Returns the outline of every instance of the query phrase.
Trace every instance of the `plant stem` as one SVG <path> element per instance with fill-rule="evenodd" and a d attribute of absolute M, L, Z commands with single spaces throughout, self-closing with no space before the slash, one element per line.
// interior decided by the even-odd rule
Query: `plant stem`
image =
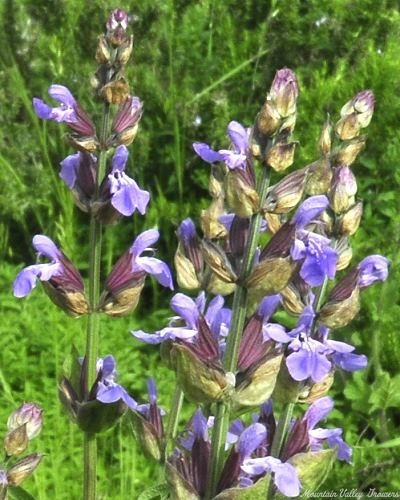
<path fill-rule="evenodd" d="M 232 318 L 229 333 L 227 337 L 226 349 L 223 361 L 225 371 L 235 373 L 237 365 L 240 343 L 246 318 L 248 298 L 248 293 L 244 283 L 248 276 L 252 268 L 255 253 L 258 243 L 262 217 L 259 213 L 252 215 L 250 223 L 249 234 L 242 264 L 240 276 L 235 290 L 232 307 Z M 212 445 L 209 469 L 206 499 L 211 499 L 215 495 L 220 475 L 223 468 L 226 436 L 228 430 L 231 410 L 231 404 L 230 399 L 217 403 L 217 406 L 212 437 Z M 259 195 L 259 207 L 263 206 L 269 183 L 269 169 L 262 167 L 257 191 Z"/>
<path fill-rule="evenodd" d="M 286 441 L 287 436 L 290 422 L 295 404 L 292 402 L 286 404 L 282 412 L 279 417 L 279 419 L 274 435 L 273 441 L 271 447 L 270 456 L 279 458 Z M 273 482 L 274 481 L 270 481 L 267 493 L 267 500 L 273 500 L 275 493 L 275 486 Z"/>
<path fill-rule="evenodd" d="M 170 447 L 171 441 L 175 438 L 178 425 L 178 421 L 184 398 L 184 394 L 182 390 L 177 386 L 175 389 L 171 406 L 171 409 L 168 418 L 168 422 L 166 431 L 165 436 L 165 448 L 163 451 L 163 459 L 165 462 L 165 459 Z"/>
<path fill-rule="evenodd" d="M 99 319 L 99 314 L 96 310 L 100 295 L 100 282 L 102 239 L 102 224 L 91 214 L 89 240 L 90 249 L 88 294 L 90 309 L 87 325 L 86 338 L 85 362 L 86 369 L 85 378 L 85 388 L 84 393 L 86 401 L 97 376 L 97 372 L 96 367 L 98 355 L 99 331 L 100 324 Z M 84 500 L 96 500 L 97 496 L 97 476 L 96 472 L 97 466 L 97 445 L 96 434 L 86 431 L 84 435 Z M 104 144 L 108 134 L 109 122 L 109 104 L 105 104 L 102 119 L 99 136 L 100 140 L 100 144 Z M 101 150 L 99 154 L 97 173 L 97 195 L 106 170 L 106 151 Z"/>

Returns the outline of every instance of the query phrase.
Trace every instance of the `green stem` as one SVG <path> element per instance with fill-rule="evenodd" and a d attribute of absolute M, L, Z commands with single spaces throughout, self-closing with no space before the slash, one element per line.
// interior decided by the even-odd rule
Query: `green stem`
<path fill-rule="evenodd" d="M 175 438 L 177 431 L 178 423 L 181 409 L 183 404 L 184 394 L 182 390 L 177 386 L 176 387 L 174 393 L 170 411 L 169 413 L 167 427 L 165 435 L 165 450 L 163 451 L 164 459 L 170 448 L 171 441 Z"/>
<path fill-rule="evenodd" d="M 223 363 L 226 372 L 236 372 L 240 343 L 246 318 L 248 299 L 247 289 L 245 286 L 245 282 L 251 271 L 254 259 L 255 252 L 258 245 L 262 216 L 258 213 L 251 217 L 248 239 L 243 259 L 240 276 L 235 291 L 232 307 L 232 316 Z M 229 427 L 229 423 L 231 410 L 231 404 L 230 399 L 217 403 L 217 405 L 212 437 L 212 445 L 209 469 L 206 499 L 210 499 L 215 496 L 218 483 L 224 462 L 226 434 Z M 259 206 L 262 208 L 269 184 L 269 169 L 262 168 L 257 191 L 259 195 Z"/>
<path fill-rule="evenodd" d="M 88 295 L 90 310 L 87 323 L 85 357 L 86 365 L 84 396 L 86 401 L 97 376 L 96 366 L 98 357 L 99 331 L 100 324 L 99 319 L 99 313 L 96 311 L 99 300 L 101 289 L 100 279 L 102 242 L 102 224 L 91 214 L 90 224 L 89 241 L 90 249 Z M 86 431 L 84 435 L 84 483 L 83 487 L 85 500 L 96 500 L 97 496 L 97 476 L 96 472 L 97 466 L 97 445 L 96 434 Z M 100 144 L 104 144 L 108 134 L 110 114 L 110 105 L 105 103 L 99 135 L 100 140 Z M 98 194 L 101 183 L 105 175 L 106 167 L 107 152 L 103 150 L 99 153 L 96 184 Z"/>
<path fill-rule="evenodd" d="M 290 422 L 295 404 L 292 402 L 286 404 L 280 416 L 274 435 L 273 441 L 271 447 L 270 456 L 279 458 L 280 457 L 287 438 L 289 427 Z M 273 500 L 275 493 L 275 487 L 273 481 L 270 481 L 267 493 L 267 500 Z"/>

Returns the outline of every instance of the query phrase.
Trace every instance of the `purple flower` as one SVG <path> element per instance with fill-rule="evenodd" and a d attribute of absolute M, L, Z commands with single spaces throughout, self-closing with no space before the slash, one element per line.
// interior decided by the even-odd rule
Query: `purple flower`
<path fill-rule="evenodd" d="M 119 292 L 127 288 L 133 284 L 143 280 L 147 274 L 153 275 L 159 283 L 163 286 L 173 289 L 172 275 L 167 265 L 163 261 L 151 256 L 141 256 L 146 251 L 154 252 L 151 246 L 159 239 L 159 232 L 155 229 L 150 229 L 138 235 L 130 249 L 123 254 L 114 266 L 106 281 L 106 288 L 114 295 L 118 295 Z"/>
<path fill-rule="evenodd" d="M 209 163 L 213 163 L 223 161 L 229 169 L 233 169 L 237 168 L 244 169 L 246 164 L 248 145 L 248 132 L 241 124 L 235 121 L 231 121 L 228 125 L 227 131 L 235 150 L 229 150 L 223 149 L 216 151 L 206 144 L 202 143 L 194 143 L 193 147 L 196 153 L 205 161 Z"/>
<path fill-rule="evenodd" d="M 311 451 L 318 451 L 322 448 L 323 442 L 327 442 L 329 447 L 337 447 L 337 459 L 350 462 L 352 453 L 352 449 L 342 440 L 342 429 L 337 428 L 333 429 L 321 429 L 323 428 L 314 429 L 315 425 L 327 416 L 332 410 L 334 405 L 333 400 L 327 396 L 317 400 L 310 405 L 302 420 L 306 422 L 308 431 Z"/>
<path fill-rule="evenodd" d="M 38 98 L 33 98 L 33 103 L 35 111 L 38 117 L 42 119 L 51 119 L 60 122 L 74 123 L 78 120 L 75 110 L 77 103 L 75 99 L 67 87 L 55 84 L 50 86 L 48 93 L 52 98 L 60 103 L 60 106 L 56 107 L 52 107 L 48 105 L 42 100 Z"/>
<path fill-rule="evenodd" d="M 377 281 L 385 281 L 388 276 L 388 267 L 389 263 L 388 259 L 380 255 L 372 255 L 365 258 L 359 263 L 357 267 L 359 271 L 358 285 L 361 289 L 368 287 Z"/>
<path fill-rule="evenodd" d="M 311 286 L 320 286 L 326 278 L 332 279 L 335 276 L 338 257 L 337 251 L 330 247 L 330 240 L 323 236 L 310 231 L 305 230 L 305 227 L 316 219 L 329 205 L 329 199 L 324 195 L 319 195 L 308 198 L 301 204 L 291 222 L 296 225 L 296 238 L 291 248 L 291 256 L 293 260 L 303 260 L 300 271 L 300 275 L 307 284 Z"/>
<path fill-rule="evenodd" d="M 246 459 L 241 467 L 244 472 L 252 476 L 258 476 L 262 474 L 270 472 L 274 473 L 274 482 L 279 491 L 284 495 L 288 497 L 295 497 L 299 495 L 301 486 L 296 470 L 291 464 L 282 462 L 277 458 L 270 456 L 265 457 L 253 458 Z"/>
<path fill-rule="evenodd" d="M 198 335 L 200 318 L 204 315 L 204 319 L 216 339 L 224 331 L 226 326 L 225 321 L 229 320 L 226 315 L 222 306 L 224 302 L 222 296 L 217 296 L 209 303 L 207 311 L 205 305 L 205 295 L 203 291 L 195 301 L 182 293 L 177 293 L 172 299 L 170 304 L 172 309 L 179 315 L 172 318 L 168 326 L 158 331 L 153 334 L 149 334 L 143 331 L 131 331 L 132 335 L 146 343 L 157 344 L 167 340 L 174 340 L 178 339 L 190 342 L 194 342 L 194 338 Z"/>
<path fill-rule="evenodd" d="M 126 145 L 120 145 L 115 151 L 112 162 L 112 170 L 108 176 L 105 189 L 110 192 L 112 206 L 120 213 L 125 216 L 129 216 L 133 214 L 136 208 L 143 216 L 150 198 L 149 192 L 140 189 L 136 182 L 132 179 L 124 172 L 129 153 Z"/>
<path fill-rule="evenodd" d="M 17 276 L 14 282 L 13 288 L 14 296 L 19 298 L 27 296 L 36 286 L 36 280 L 38 279 L 45 282 L 49 282 L 56 287 L 63 287 L 63 289 L 71 291 L 83 291 L 84 287 L 83 281 L 79 273 L 68 258 L 60 251 L 51 239 L 43 235 L 36 235 L 33 239 L 33 246 L 40 255 L 44 255 L 52 260 L 48 263 L 31 265 L 23 269 Z"/>
<path fill-rule="evenodd" d="M 113 403 L 121 400 L 130 408 L 134 410 L 137 408 L 137 403 L 127 392 L 123 387 L 115 382 L 117 375 L 115 367 L 115 359 L 111 354 L 102 359 L 100 358 L 97 362 L 97 370 L 100 374 L 100 379 L 98 383 L 97 390 L 96 399 L 103 403 Z"/>
<path fill-rule="evenodd" d="M 291 256 L 293 260 L 297 260 L 304 259 L 300 269 L 300 275 L 305 282 L 312 287 L 321 285 L 326 278 L 333 279 L 336 272 L 336 265 L 338 258 L 338 254 L 330 245 L 330 239 L 312 232 L 303 231 L 297 233 L 297 237 L 291 249 Z"/>

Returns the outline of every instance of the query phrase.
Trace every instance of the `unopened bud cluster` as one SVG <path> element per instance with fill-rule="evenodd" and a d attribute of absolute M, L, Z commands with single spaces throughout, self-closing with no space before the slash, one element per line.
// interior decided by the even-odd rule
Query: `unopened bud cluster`
<path fill-rule="evenodd" d="M 41 461 L 44 455 L 38 452 L 32 453 L 21 458 L 21 456 L 27 449 L 30 443 L 40 432 L 42 428 L 42 409 L 33 403 L 24 403 L 9 416 L 7 424 L 7 431 L 4 440 L 4 446 L 5 460 L 0 466 L 0 498 L 7 498 L 7 492 L 14 487 L 20 486 L 24 480 L 30 477 Z"/>

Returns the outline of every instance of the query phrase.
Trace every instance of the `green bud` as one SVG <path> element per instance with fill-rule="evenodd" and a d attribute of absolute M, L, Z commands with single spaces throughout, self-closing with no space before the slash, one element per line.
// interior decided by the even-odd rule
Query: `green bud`
<path fill-rule="evenodd" d="M 26 423 L 8 432 L 7 433 L 4 440 L 4 447 L 6 452 L 8 456 L 15 456 L 20 454 L 24 452 L 28 446 L 29 442 L 27 431 L 27 425 Z"/>
<path fill-rule="evenodd" d="M 289 459 L 288 462 L 295 467 L 300 481 L 302 485 L 303 491 L 317 491 L 328 475 L 336 458 L 336 449 L 327 449 L 314 452 L 298 453 Z"/>
<path fill-rule="evenodd" d="M 240 217 L 244 218 L 254 215 L 259 209 L 259 197 L 256 189 L 245 180 L 241 172 L 237 169 L 228 171 L 226 178 L 225 190 L 226 194 L 226 201 L 232 212 Z"/>
<path fill-rule="evenodd" d="M 68 314 L 75 317 L 80 316 L 89 312 L 89 306 L 83 291 L 75 290 L 77 291 L 68 290 L 60 286 L 55 286 L 49 281 L 43 281 L 42 284 L 44 290 L 54 304 L 55 304 Z"/>
<path fill-rule="evenodd" d="M 243 378 L 235 389 L 235 393 L 233 397 L 234 404 L 238 407 L 247 406 L 258 406 L 267 400 L 271 395 L 275 387 L 276 381 L 283 356 L 283 354 L 270 354 L 263 359 L 258 365 L 252 367 L 248 370 Z"/>
<path fill-rule="evenodd" d="M 306 403 L 310 404 L 323 396 L 327 395 L 334 381 L 334 372 L 330 373 L 320 382 L 309 385 L 308 384 L 304 386 L 298 396 L 297 401 L 301 403 Z"/>
<path fill-rule="evenodd" d="M 200 497 L 192 486 L 177 470 L 171 463 L 167 461 L 165 465 L 165 469 L 166 479 L 170 487 L 171 491 L 171 497 L 175 500 L 200 500 Z"/>
<path fill-rule="evenodd" d="M 290 255 L 286 257 L 273 257 L 262 260 L 257 264 L 251 273 L 246 283 L 246 286 L 250 293 L 255 293 L 262 296 L 276 294 L 285 288 L 289 282 L 296 264 L 291 260 Z"/>
<path fill-rule="evenodd" d="M 241 487 L 230 488 L 223 491 L 213 498 L 213 500 L 265 500 L 266 496 L 266 492 L 269 491 L 269 485 L 273 476 L 269 473 L 263 477 L 258 480 L 250 486 L 245 488 Z M 278 498 L 278 493 L 275 497 Z"/>
<path fill-rule="evenodd" d="M 297 142 L 285 143 L 278 142 L 273 146 L 269 150 L 265 159 L 265 163 L 272 168 L 275 172 L 281 172 L 285 170 L 292 165 L 294 158 L 295 149 L 297 145 Z"/>
<path fill-rule="evenodd" d="M 356 286 L 353 290 L 350 296 L 340 301 L 334 300 L 329 300 L 321 309 L 318 315 L 318 318 L 322 323 L 330 328 L 339 328 L 345 326 L 351 322 L 358 313 L 360 309 L 360 295 L 359 288 Z"/>
<path fill-rule="evenodd" d="M 158 462 L 161 460 L 162 456 L 160 444 L 160 439 L 157 435 L 154 426 L 150 423 L 139 413 L 133 410 L 128 412 L 134 429 L 135 436 L 139 443 L 141 451 L 143 451 L 146 456 Z"/>
<path fill-rule="evenodd" d="M 305 189 L 305 193 L 310 196 L 324 194 L 327 192 L 330 186 L 332 177 L 332 171 L 330 163 L 327 158 L 323 158 L 314 162 L 308 166 L 309 173 Z"/>
<path fill-rule="evenodd" d="M 352 139 L 343 143 L 336 149 L 334 151 L 332 155 L 332 160 L 333 164 L 338 165 L 344 164 L 348 166 L 352 165 L 360 152 L 364 149 L 366 141 L 366 136 L 360 136 Z"/>
<path fill-rule="evenodd" d="M 196 403 L 211 403 L 217 401 L 222 401 L 228 398 L 233 385 L 230 379 L 219 364 L 203 363 L 188 347 L 183 344 L 174 343 L 171 352 L 171 359 L 175 369 L 178 383 L 188 399 Z"/>
<path fill-rule="evenodd" d="M 106 430 L 114 426 L 117 421 L 125 412 L 127 407 L 121 400 L 117 401 L 117 402 L 105 404 L 95 400 L 81 402 L 77 401 L 76 404 L 77 412 L 76 417 L 76 421 L 81 430 L 85 432 L 98 433 Z"/>
<path fill-rule="evenodd" d="M 339 234 L 345 236 L 350 236 L 354 234 L 359 227 L 361 221 L 363 210 L 363 204 L 361 201 L 356 203 L 348 209 L 346 213 L 342 214 L 338 219 L 337 224 L 337 229 Z"/>
<path fill-rule="evenodd" d="M 100 299 L 99 310 L 112 317 L 120 317 L 128 315 L 135 310 L 139 301 L 142 290 L 143 290 L 145 279 L 143 278 L 142 280 L 138 280 L 134 285 L 128 286 L 124 289 L 119 290 L 115 294 L 105 289 L 103 292 Z"/>
<path fill-rule="evenodd" d="M 227 283 L 235 283 L 237 279 L 237 276 L 230 263 L 225 253 L 221 247 L 211 241 L 207 240 L 202 240 L 201 244 L 201 248 L 203 255 L 204 259 L 213 272 L 223 281 Z"/>
<path fill-rule="evenodd" d="M 300 201 L 303 195 L 308 173 L 308 168 L 298 170 L 286 176 L 278 183 L 270 188 L 268 191 L 263 209 L 268 212 L 271 212 L 277 214 L 284 214 L 290 212 Z"/>
<path fill-rule="evenodd" d="M 176 271 L 177 281 L 178 284 L 181 288 L 189 290 L 199 290 L 200 284 L 193 263 L 186 257 L 182 251 L 180 242 L 174 257 L 174 262 Z"/>
<path fill-rule="evenodd" d="M 43 458 L 44 454 L 38 453 L 34 453 L 25 457 L 14 465 L 7 471 L 7 475 L 8 481 L 10 486 L 17 486 L 21 484 L 26 478 L 30 476 L 37 467 Z"/>

